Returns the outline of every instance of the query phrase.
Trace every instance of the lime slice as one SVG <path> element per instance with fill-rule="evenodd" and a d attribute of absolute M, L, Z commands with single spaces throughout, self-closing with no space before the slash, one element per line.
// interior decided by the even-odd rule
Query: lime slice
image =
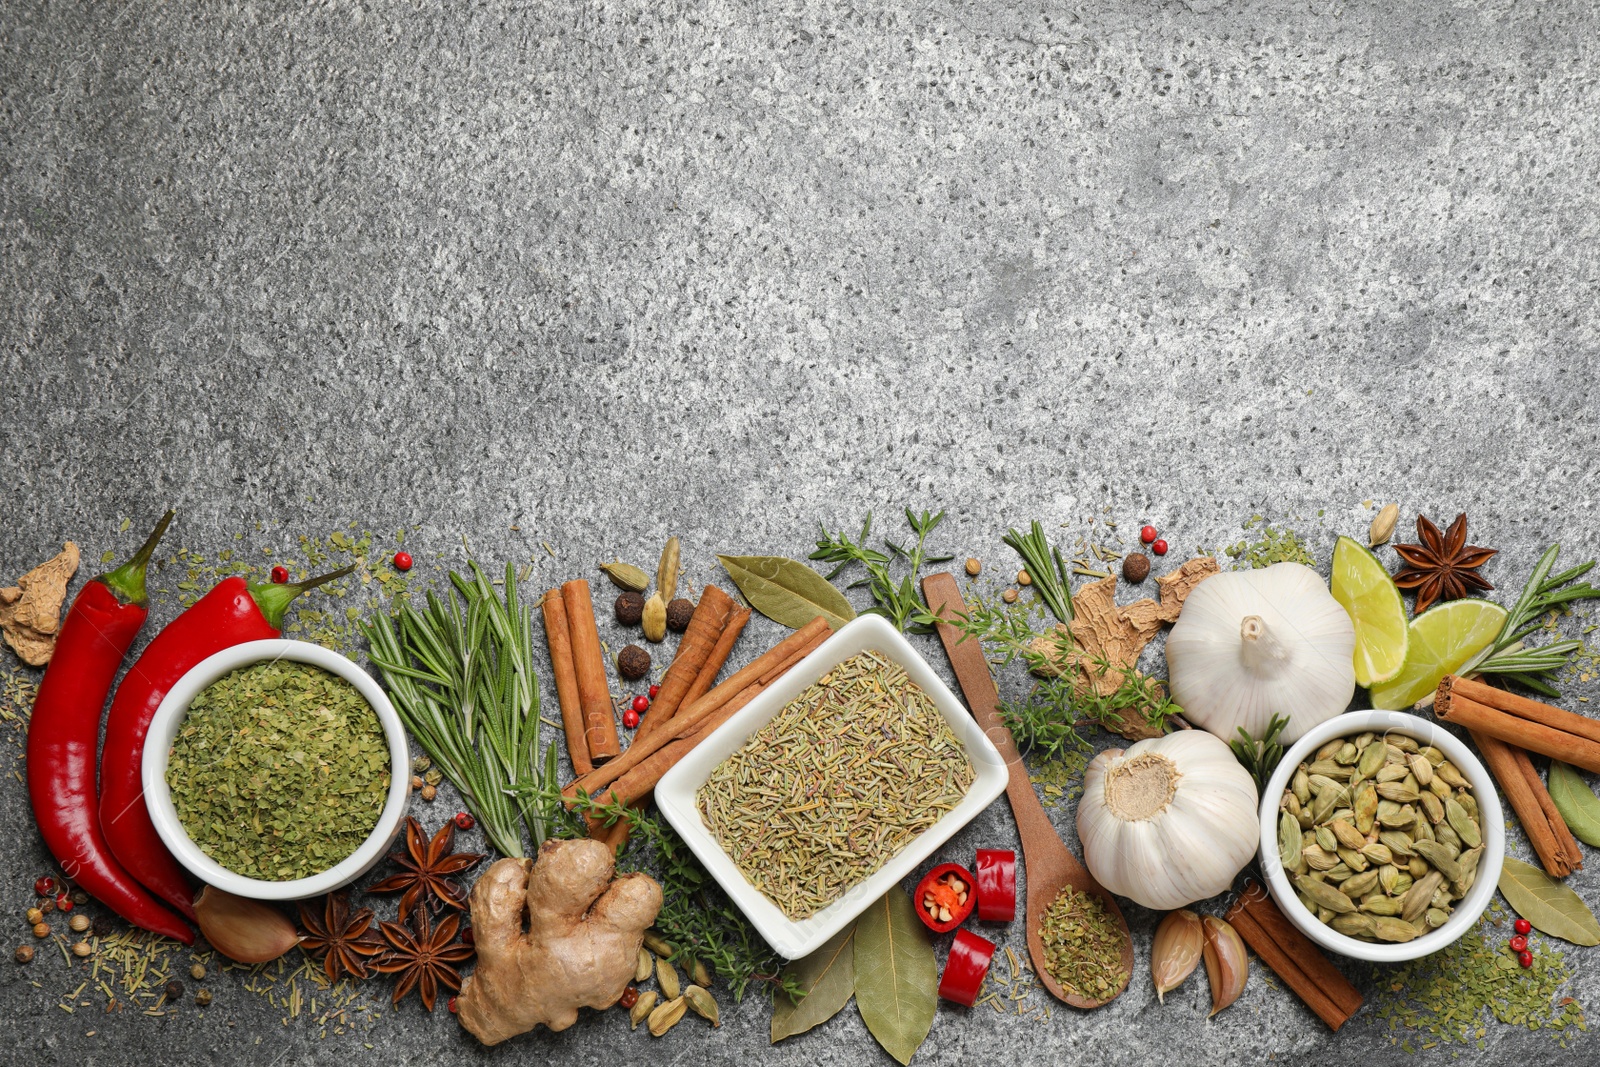
<path fill-rule="evenodd" d="M 1445 675 L 1455 672 L 1494 640 L 1504 623 L 1507 613 L 1500 605 L 1481 599 L 1460 599 L 1436 606 L 1412 620 L 1409 629 L 1409 647 L 1402 669 L 1393 679 L 1372 689 L 1370 694 L 1374 709 L 1404 710 L 1430 695 Z"/>
<path fill-rule="evenodd" d="M 1354 625 L 1356 642 L 1353 656 L 1356 682 L 1364 687 L 1391 680 L 1399 674 L 1405 661 L 1409 635 L 1404 601 L 1384 566 L 1372 552 L 1349 537 L 1340 537 L 1334 549 L 1331 580 L 1331 594 L 1347 611 Z"/>

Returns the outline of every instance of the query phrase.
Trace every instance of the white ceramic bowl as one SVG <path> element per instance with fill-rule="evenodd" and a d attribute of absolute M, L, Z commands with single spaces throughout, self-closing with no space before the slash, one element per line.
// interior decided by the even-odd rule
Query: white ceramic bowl
<path fill-rule="evenodd" d="M 1351 958 L 1388 963 L 1411 960 L 1439 951 L 1458 939 L 1477 922 L 1496 891 L 1504 856 L 1504 823 L 1497 792 L 1489 772 L 1465 745 L 1441 726 L 1407 712 L 1385 711 L 1352 711 L 1323 722 L 1303 735 L 1286 753 L 1262 793 L 1260 814 L 1261 824 L 1260 863 L 1270 891 L 1285 915 L 1301 932 L 1323 947 Z M 1322 923 L 1301 904 L 1282 865 L 1277 844 L 1280 800 L 1297 766 L 1334 737 L 1354 737 L 1367 731 L 1402 734 L 1441 751 L 1470 783 L 1479 808 L 1479 823 L 1485 850 L 1479 861 L 1476 878 L 1465 899 L 1457 902 L 1446 924 L 1408 943 L 1366 942 L 1343 935 Z"/>
<path fill-rule="evenodd" d="M 790 960 L 809 955 L 902 880 L 1005 790 L 1008 774 L 1003 759 L 964 706 L 898 631 L 881 617 L 868 614 L 846 625 L 692 750 L 656 786 L 655 799 L 660 811 L 774 950 Z M 787 704 L 839 663 L 870 649 L 903 667 L 911 680 L 924 690 L 962 743 L 974 769 L 974 782 L 961 802 L 864 881 L 858 883 L 836 901 L 804 921 L 794 921 L 748 881 L 704 825 L 694 797 L 713 769 L 744 744 L 751 734 L 774 718 Z"/>
<path fill-rule="evenodd" d="M 142 761 L 142 784 L 147 805 L 158 834 L 177 860 L 202 882 L 243 897 L 260 900 L 294 900 L 323 894 L 355 880 L 379 861 L 404 824 L 410 789 L 410 757 L 403 724 L 379 685 L 348 658 L 320 646 L 302 641 L 276 639 L 247 642 L 213 654 L 186 673 L 162 700 L 149 726 Z M 234 873 L 207 856 L 187 834 L 175 810 L 166 780 L 170 748 L 192 701 L 206 687 L 232 670 L 260 662 L 283 659 L 296 661 L 324 669 L 352 683 L 376 713 L 386 735 L 391 757 L 391 781 L 384 807 L 374 829 L 356 851 L 328 870 L 306 878 L 282 881 L 257 880 Z"/>

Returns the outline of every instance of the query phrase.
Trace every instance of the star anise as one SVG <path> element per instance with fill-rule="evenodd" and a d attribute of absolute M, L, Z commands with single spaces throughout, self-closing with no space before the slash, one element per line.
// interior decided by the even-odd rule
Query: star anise
<path fill-rule="evenodd" d="M 484 858 L 482 854 L 450 852 L 456 825 L 449 819 L 425 845 L 423 829 L 416 819 L 408 817 L 406 825 L 407 852 L 391 852 L 390 861 L 406 869 L 367 888 L 368 893 L 404 892 L 399 905 L 399 920 L 403 922 L 419 903 L 428 903 L 431 898 L 458 910 L 466 907 L 466 892 L 448 877 L 469 869 Z"/>
<path fill-rule="evenodd" d="M 1443 535 L 1430 520 L 1419 514 L 1417 521 L 1417 532 L 1420 544 L 1395 544 L 1395 550 L 1408 565 L 1393 576 L 1399 589 L 1416 589 L 1415 614 L 1421 614 L 1436 601 L 1448 601 L 1466 597 L 1473 591 L 1489 591 L 1494 587 L 1475 572 L 1498 551 L 1466 544 L 1467 516 L 1462 512 L 1449 526 Z"/>
<path fill-rule="evenodd" d="M 299 908 L 300 921 L 306 932 L 300 943 L 302 948 L 313 955 L 322 955 L 324 973 L 330 981 L 336 981 L 343 975 L 358 978 L 369 978 L 368 959 L 383 953 L 385 946 L 373 928 L 374 914 L 370 909 L 359 909 L 352 913 L 346 893 L 335 893 L 326 895 L 320 917 L 310 901 L 301 901 Z"/>
<path fill-rule="evenodd" d="M 415 988 L 425 1008 L 431 1013 L 440 987 L 452 993 L 459 992 L 462 981 L 457 965 L 471 958 L 474 952 L 471 946 L 455 940 L 459 925 L 459 917 L 451 913 L 436 927 L 432 929 L 427 908 L 418 908 L 413 912 L 410 929 L 395 923 L 381 922 L 380 929 L 390 951 L 374 965 L 379 973 L 400 975 L 393 992 L 392 1003 L 396 1006 Z"/>

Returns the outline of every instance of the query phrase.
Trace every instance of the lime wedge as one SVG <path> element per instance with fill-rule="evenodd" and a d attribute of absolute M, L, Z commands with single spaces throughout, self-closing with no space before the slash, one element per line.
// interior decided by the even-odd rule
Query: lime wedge
<path fill-rule="evenodd" d="M 1460 599 L 1435 606 L 1412 620 L 1409 629 L 1409 646 L 1402 669 L 1394 678 L 1373 688 L 1370 695 L 1374 709 L 1404 710 L 1427 697 L 1445 676 L 1458 670 L 1496 638 L 1508 614 L 1500 605 L 1481 599 Z"/>
<path fill-rule="evenodd" d="M 1340 537 L 1334 549 L 1331 580 L 1331 594 L 1346 610 L 1354 624 L 1356 643 L 1353 655 L 1356 681 L 1365 688 L 1391 680 L 1399 674 L 1406 659 L 1409 637 L 1404 601 L 1384 566 L 1370 550 L 1348 537 Z"/>

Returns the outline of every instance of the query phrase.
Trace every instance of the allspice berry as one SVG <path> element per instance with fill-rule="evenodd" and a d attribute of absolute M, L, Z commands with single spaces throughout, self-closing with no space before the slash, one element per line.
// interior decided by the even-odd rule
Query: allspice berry
<path fill-rule="evenodd" d="M 1122 568 L 1123 577 L 1131 583 L 1140 583 L 1148 577 L 1151 566 L 1149 558 L 1145 554 L 1138 552 L 1131 552 L 1124 557 Z"/>
<path fill-rule="evenodd" d="M 977 558 L 973 557 L 967 559 L 965 563 L 965 571 L 967 575 L 976 577 L 982 571 L 982 563 Z"/>
<path fill-rule="evenodd" d="M 666 624 L 669 630 L 679 633 L 683 632 L 687 629 L 695 609 L 695 603 L 685 598 L 676 598 L 667 605 Z"/>
<path fill-rule="evenodd" d="M 615 615 L 619 624 L 626 626 L 632 626 L 640 624 L 642 618 L 645 602 L 645 598 L 639 593 L 630 591 L 623 593 L 617 597 L 614 606 Z"/>
<path fill-rule="evenodd" d="M 18 964 L 26 964 L 32 961 L 34 957 L 34 949 L 30 946 L 25 944 L 19 946 L 14 953 L 14 958 Z"/>
<path fill-rule="evenodd" d="M 626 680 L 636 680 L 645 676 L 651 669 L 651 655 L 640 646 L 630 644 L 620 651 L 617 660 L 617 671 Z"/>
<path fill-rule="evenodd" d="M 166 982 L 164 991 L 169 1001 L 174 1000 L 183 994 L 183 988 L 182 983 L 176 980 Z"/>

